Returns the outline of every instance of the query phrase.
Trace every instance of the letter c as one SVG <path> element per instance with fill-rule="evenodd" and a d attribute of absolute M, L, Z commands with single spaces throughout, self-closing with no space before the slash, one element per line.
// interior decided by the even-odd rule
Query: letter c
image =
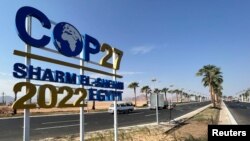
<path fill-rule="evenodd" d="M 49 19 L 40 11 L 34 8 L 26 6 L 25 6 L 21 8 L 17 11 L 15 22 L 16 22 L 16 26 L 19 37 L 26 43 L 32 46 L 37 47 L 43 47 L 47 45 L 50 41 L 50 37 L 43 35 L 41 39 L 35 39 L 30 36 L 27 32 L 25 26 L 25 21 L 27 16 L 35 17 L 35 18 L 39 20 L 43 27 L 49 29 L 51 28 L 51 24 Z"/>

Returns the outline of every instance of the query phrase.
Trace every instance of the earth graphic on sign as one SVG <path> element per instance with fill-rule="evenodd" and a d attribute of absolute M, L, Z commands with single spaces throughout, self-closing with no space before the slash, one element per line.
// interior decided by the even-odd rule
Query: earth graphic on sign
<path fill-rule="evenodd" d="M 59 23 L 54 27 L 53 34 L 54 40 L 54 44 L 59 52 L 64 55 L 70 57 L 79 55 L 81 53 L 83 45 L 82 38 L 81 34 L 78 31 L 74 26 L 68 23 L 62 22 L 60 23 Z"/>

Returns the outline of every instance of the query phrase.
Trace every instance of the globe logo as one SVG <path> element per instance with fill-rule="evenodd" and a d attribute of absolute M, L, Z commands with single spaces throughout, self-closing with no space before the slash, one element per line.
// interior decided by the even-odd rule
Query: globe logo
<path fill-rule="evenodd" d="M 53 30 L 53 34 L 54 40 L 53 42 L 58 51 L 62 54 L 68 57 L 71 57 L 79 55 L 81 53 L 83 46 L 82 38 L 81 35 L 76 28 L 72 25 L 68 23 L 64 22 L 57 23 Z"/>

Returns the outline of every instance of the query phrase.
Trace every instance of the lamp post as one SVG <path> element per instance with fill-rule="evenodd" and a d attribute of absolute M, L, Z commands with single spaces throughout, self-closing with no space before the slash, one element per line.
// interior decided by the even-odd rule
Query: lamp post
<path fill-rule="evenodd" d="M 155 91 L 156 97 L 156 120 L 158 126 L 159 124 L 158 111 L 158 95 Z M 157 78 L 154 78 L 151 80 L 153 83 L 154 90 L 155 88 L 156 90 L 154 82 L 158 81 L 155 79 Z"/>
<path fill-rule="evenodd" d="M 5 93 L 3 91 L 2 96 L 2 104 L 6 103 L 4 101 L 4 95 Z"/>

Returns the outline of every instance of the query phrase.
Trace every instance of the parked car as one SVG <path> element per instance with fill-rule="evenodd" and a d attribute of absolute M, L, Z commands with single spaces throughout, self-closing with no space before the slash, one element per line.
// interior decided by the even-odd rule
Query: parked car
<path fill-rule="evenodd" d="M 118 103 L 117 106 L 117 112 L 120 113 L 128 113 L 134 111 L 134 105 L 132 103 L 128 102 L 121 102 L 123 103 Z M 108 112 L 113 114 L 114 112 L 114 104 L 111 104 L 108 110 Z"/>

